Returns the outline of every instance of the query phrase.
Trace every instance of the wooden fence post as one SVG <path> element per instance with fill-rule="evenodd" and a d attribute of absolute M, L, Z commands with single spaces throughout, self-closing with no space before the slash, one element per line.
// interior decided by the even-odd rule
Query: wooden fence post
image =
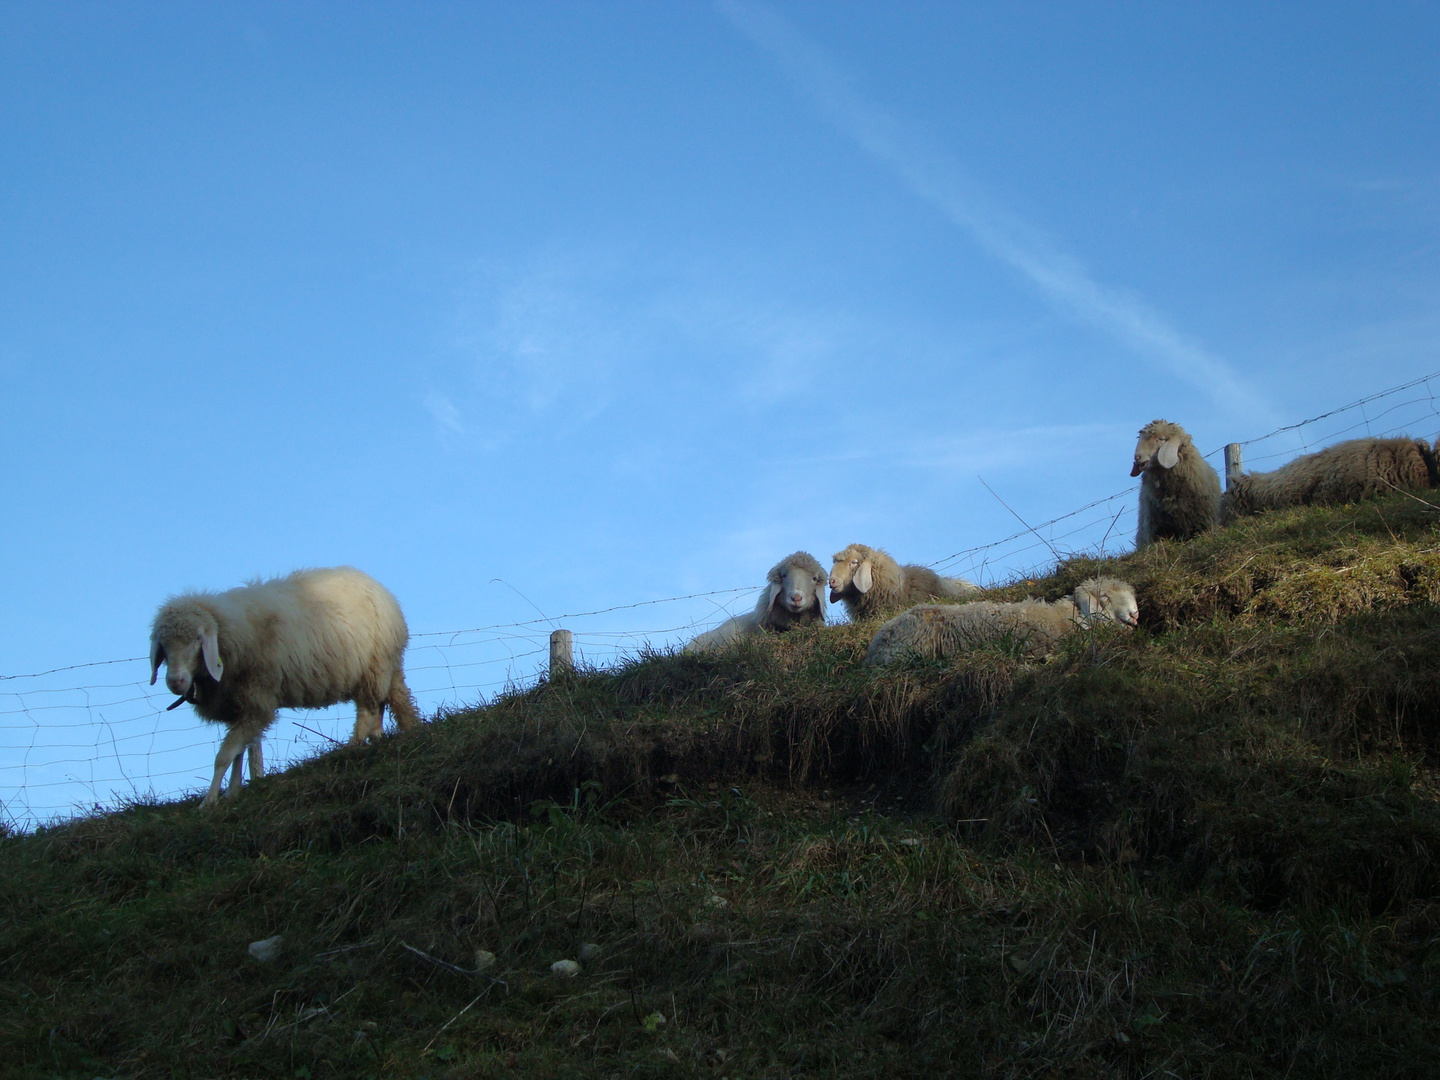
<path fill-rule="evenodd" d="M 549 676 L 553 679 L 562 675 L 572 673 L 574 669 L 573 658 L 573 633 L 566 629 L 559 629 L 552 632 L 550 638 Z"/>
<path fill-rule="evenodd" d="M 1241 444 L 1232 442 L 1224 447 L 1225 474 L 1226 490 L 1229 491 L 1243 472 Z"/>

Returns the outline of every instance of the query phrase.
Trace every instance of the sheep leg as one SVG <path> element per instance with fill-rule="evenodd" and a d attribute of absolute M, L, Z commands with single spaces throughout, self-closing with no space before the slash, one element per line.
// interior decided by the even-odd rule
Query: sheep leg
<path fill-rule="evenodd" d="M 240 756 L 248 740 L 244 732 L 237 726 L 229 729 L 216 756 L 212 781 L 209 789 L 201 804 L 201 808 L 206 808 L 214 805 L 218 799 L 223 778 L 226 771 L 233 763 L 238 767 L 239 763 L 236 759 Z M 231 796 L 238 795 L 239 785 L 236 781 L 231 783 Z"/>
<path fill-rule="evenodd" d="M 364 743 L 369 737 L 378 742 L 383 733 L 383 722 L 379 708 L 357 702 L 357 715 L 353 734 L 350 741 L 350 745 L 359 745 Z"/>
<path fill-rule="evenodd" d="M 413 697 L 404 680 L 403 673 L 397 670 L 392 679 L 389 695 L 387 700 L 393 720 L 401 731 L 412 730 L 420 721 Z"/>
<path fill-rule="evenodd" d="M 264 775 L 263 757 L 260 738 L 256 737 L 248 746 L 249 769 L 252 782 Z"/>
<path fill-rule="evenodd" d="M 226 797 L 232 798 L 237 797 L 242 783 L 243 764 L 245 756 L 243 751 L 236 755 L 231 767 L 231 776 L 225 791 Z"/>

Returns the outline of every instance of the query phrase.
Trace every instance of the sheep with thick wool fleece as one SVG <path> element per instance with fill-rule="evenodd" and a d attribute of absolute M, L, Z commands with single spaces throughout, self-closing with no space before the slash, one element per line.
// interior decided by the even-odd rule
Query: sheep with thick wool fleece
<path fill-rule="evenodd" d="M 153 686 L 163 662 L 168 689 L 190 704 L 201 718 L 229 728 L 215 759 L 214 775 L 201 807 L 215 804 L 227 766 L 235 766 L 227 796 L 239 795 L 243 750 L 249 745 L 252 781 L 264 772 L 258 742 L 280 707 L 319 708 L 350 700 L 356 703 L 357 716 L 351 744 L 382 735 L 383 708 L 388 704 L 401 730 L 413 727 L 420 720 L 403 676 L 402 661 L 409 634 L 401 609 L 391 593 L 368 575 L 349 567 L 304 570 L 222 592 L 188 592 L 169 599 L 159 610 L 152 625 L 150 653 Z"/>
<path fill-rule="evenodd" d="M 1220 520 L 1221 488 L 1218 473 L 1203 458 L 1184 429 L 1163 419 L 1157 419 L 1140 430 L 1130 476 L 1142 476 L 1135 543 L 1137 548 L 1162 539 L 1189 539 L 1216 526 Z"/>
<path fill-rule="evenodd" d="M 966 579 L 942 577 L 929 568 L 912 564 L 900 565 L 886 551 L 861 544 L 851 544 L 834 555 L 829 580 L 831 602 L 843 601 L 850 618 L 857 620 L 929 599 L 948 599 L 972 595 L 980 589 Z"/>
<path fill-rule="evenodd" d="M 943 659 L 1007 637 L 1032 656 L 1046 652 L 1056 641 L 1080 628 L 1090 628 L 1110 621 L 1129 628 L 1137 625 L 1139 608 L 1132 585 L 1113 578 L 1094 578 L 1081 583 L 1070 596 L 1051 602 L 1030 599 L 1018 602 L 976 601 L 958 605 L 931 604 L 917 605 L 882 625 L 874 636 L 863 659 L 866 665 L 889 664 L 913 655 L 928 659 Z"/>
<path fill-rule="evenodd" d="M 798 551 L 784 558 L 768 571 L 766 588 L 757 601 L 753 611 L 733 617 L 711 630 L 699 635 L 685 646 L 685 652 L 713 651 L 745 636 L 769 630 L 783 632 L 797 626 L 824 622 L 826 574 L 819 562 L 808 552 Z"/>
<path fill-rule="evenodd" d="M 1421 489 L 1437 485 L 1436 461 L 1431 446 L 1424 441 L 1403 437 L 1381 438 L 1369 437 L 1349 440 L 1297 458 L 1271 472 L 1243 474 L 1234 478 L 1222 501 L 1221 518 L 1225 524 L 1243 516 L 1298 505 L 1342 505 L 1395 489 Z"/>

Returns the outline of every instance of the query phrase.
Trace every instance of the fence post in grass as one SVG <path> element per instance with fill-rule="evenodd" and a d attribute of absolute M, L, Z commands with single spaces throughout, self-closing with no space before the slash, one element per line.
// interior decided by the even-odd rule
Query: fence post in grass
<path fill-rule="evenodd" d="M 566 629 L 559 629 L 552 632 L 550 640 L 549 675 L 551 679 L 573 672 L 573 633 Z"/>
<path fill-rule="evenodd" d="M 1233 486 L 1235 482 L 1243 473 L 1242 454 L 1241 443 L 1229 443 L 1224 448 L 1225 476 L 1226 488 L 1228 492 Z"/>

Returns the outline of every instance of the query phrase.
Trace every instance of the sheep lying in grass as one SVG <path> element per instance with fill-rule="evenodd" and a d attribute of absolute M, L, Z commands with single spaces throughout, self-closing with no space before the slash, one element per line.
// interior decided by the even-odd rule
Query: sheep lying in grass
<path fill-rule="evenodd" d="M 227 796 L 239 795 L 243 748 L 249 745 L 252 781 L 264 772 L 258 742 L 280 707 L 316 708 L 353 700 L 358 711 L 351 744 L 381 736 L 383 707 L 388 704 L 400 728 L 409 729 L 419 720 L 402 672 L 402 656 L 408 641 L 408 629 L 396 599 L 382 585 L 352 567 L 296 571 L 290 575 L 218 593 L 190 592 L 169 599 L 154 617 L 151 640 L 152 686 L 162 663 L 167 666 L 166 686 L 183 701 L 189 701 L 202 719 L 227 725 L 228 731 L 215 760 L 213 779 L 201 807 L 215 803 L 226 767 L 234 766 Z"/>
<path fill-rule="evenodd" d="M 1158 419 L 1140 429 L 1131 476 L 1142 476 L 1136 537 L 1137 549 L 1159 539 L 1189 539 L 1215 526 L 1219 519 L 1221 492 L 1219 476 L 1194 446 L 1190 436 L 1178 425 Z"/>
<path fill-rule="evenodd" d="M 829 580 L 831 602 L 843 601 L 850 618 L 858 620 L 928 599 L 958 598 L 976 593 L 980 589 L 966 579 L 941 577 L 928 568 L 912 564 L 900 565 L 885 551 L 860 544 L 852 544 L 834 555 Z"/>
<path fill-rule="evenodd" d="M 1395 489 L 1420 489 L 1436 485 L 1436 461 L 1430 446 L 1422 440 L 1398 437 L 1352 439 L 1297 458 L 1272 472 L 1245 474 L 1234 478 L 1222 501 L 1222 521 L 1227 523 L 1239 517 L 1296 505 L 1341 505 Z"/>
<path fill-rule="evenodd" d="M 868 647 L 864 661 L 868 665 L 889 664 L 913 655 L 928 659 L 943 659 L 1007 637 L 1028 655 L 1045 653 L 1056 641 L 1078 628 L 1088 628 L 1110 621 L 1132 628 L 1138 621 L 1138 605 L 1132 585 L 1112 578 L 1093 578 L 1079 585 L 1072 596 L 1048 603 L 1036 600 L 1009 602 L 976 601 L 958 605 L 920 604 L 881 625 Z"/>
<path fill-rule="evenodd" d="M 696 637 L 685 648 L 685 652 L 697 652 L 717 649 L 744 636 L 768 630 L 783 632 L 797 626 L 825 621 L 824 599 L 825 572 L 817 560 L 807 552 L 800 551 L 787 556 L 768 571 L 766 591 L 759 598 L 753 611 L 731 618 L 719 626 Z"/>

